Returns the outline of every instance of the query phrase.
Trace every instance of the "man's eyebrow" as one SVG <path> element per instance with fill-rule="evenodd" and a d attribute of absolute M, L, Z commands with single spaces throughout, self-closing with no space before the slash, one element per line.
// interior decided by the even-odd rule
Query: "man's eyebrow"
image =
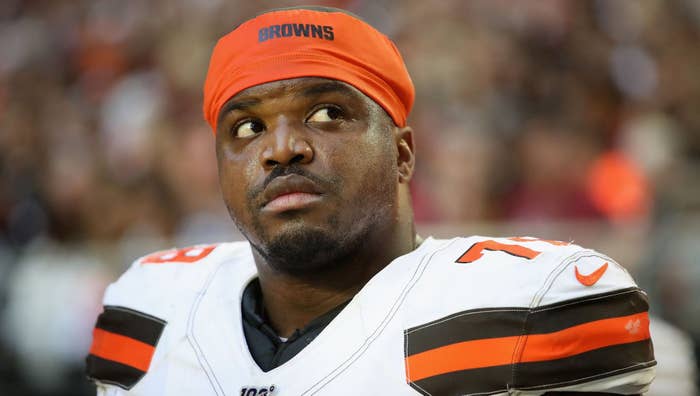
<path fill-rule="evenodd" d="M 330 92 L 338 92 L 342 94 L 356 94 L 353 90 L 343 83 L 336 81 L 330 81 L 313 85 L 298 92 L 295 96 L 300 96 L 307 97 L 316 96 Z M 222 108 L 219 114 L 218 122 L 221 122 L 225 115 L 236 110 L 245 110 L 260 104 L 262 101 L 256 98 L 248 98 L 250 99 L 233 100 L 226 103 Z"/>
<path fill-rule="evenodd" d="M 317 96 L 329 92 L 338 92 L 344 94 L 354 94 L 353 90 L 346 85 L 340 82 L 334 81 L 330 81 L 313 85 L 299 92 L 298 95 L 306 97 L 313 96 Z"/>
<path fill-rule="evenodd" d="M 235 100 L 227 102 L 222 108 L 220 112 L 218 121 L 220 122 L 226 114 L 236 110 L 245 110 L 261 103 L 260 99 L 253 98 L 246 99 L 235 101 Z"/>

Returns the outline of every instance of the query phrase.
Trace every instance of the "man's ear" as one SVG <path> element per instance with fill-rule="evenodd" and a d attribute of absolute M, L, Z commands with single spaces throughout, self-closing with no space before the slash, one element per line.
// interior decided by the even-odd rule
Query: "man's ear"
<path fill-rule="evenodd" d="M 406 126 L 401 128 L 396 128 L 395 138 L 397 149 L 397 162 L 399 183 L 408 183 L 411 179 L 413 175 L 415 163 L 415 155 L 414 146 L 413 131 L 411 127 Z"/>

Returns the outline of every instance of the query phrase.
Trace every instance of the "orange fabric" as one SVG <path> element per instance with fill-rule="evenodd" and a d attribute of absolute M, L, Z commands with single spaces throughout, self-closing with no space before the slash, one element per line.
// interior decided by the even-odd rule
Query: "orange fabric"
<path fill-rule="evenodd" d="M 152 346 L 132 338 L 96 328 L 93 331 L 93 341 L 89 353 L 102 358 L 124 364 L 145 372 L 148 371 L 155 348 Z"/>
<path fill-rule="evenodd" d="M 475 244 L 468 249 L 457 261 L 459 263 L 470 263 L 477 260 L 483 256 L 483 250 L 498 251 L 502 251 L 517 256 L 532 259 L 538 256 L 541 252 L 530 249 L 520 245 L 515 245 L 503 244 L 493 240 L 486 240 Z"/>
<path fill-rule="evenodd" d="M 364 22 L 344 13 L 296 9 L 270 12 L 247 21 L 219 40 L 213 51 L 204 87 L 203 114 L 215 134 L 220 110 L 228 100 L 246 88 L 273 81 L 302 77 L 321 77 L 343 81 L 355 87 L 384 108 L 398 126 L 404 126 L 414 100 L 414 88 L 399 52 L 391 40 Z"/>
<path fill-rule="evenodd" d="M 468 341 L 448 345 L 406 357 L 407 377 L 409 381 L 414 382 L 425 378 L 456 371 L 510 364 L 517 341 L 519 336 Z"/>
<path fill-rule="evenodd" d="M 648 312 L 614 318 L 600 320 L 583 324 L 550 334 L 532 335 L 528 337 L 521 356 L 519 362 L 529 362 L 558 359 L 567 357 L 605 347 L 650 339 Z"/>
<path fill-rule="evenodd" d="M 218 245 L 209 245 L 207 246 L 195 246 L 177 250 L 175 249 L 153 253 L 143 258 L 140 262 L 141 265 L 148 264 L 180 263 L 194 263 L 208 256 Z"/>
<path fill-rule="evenodd" d="M 605 347 L 650 339 L 648 313 L 644 313 L 595 321 L 571 327 L 557 332 L 527 336 L 519 358 L 513 356 L 516 344 L 521 337 L 515 336 L 461 342 L 437 348 L 406 357 L 407 378 L 412 382 L 437 375 L 464 370 L 519 363 L 553 360 L 572 356 Z"/>

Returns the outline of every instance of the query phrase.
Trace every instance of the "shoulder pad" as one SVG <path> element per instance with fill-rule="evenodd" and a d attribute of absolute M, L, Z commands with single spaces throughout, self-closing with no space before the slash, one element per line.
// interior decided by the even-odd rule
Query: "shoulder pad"
<path fill-rule="evenodd" d="M 250 249 L 248 244 L 244 242 L 235 242 L 209 245 L 198 245 L 186 248 L 165 250 L 150 254 L 135 260 L 129 269 L 114 283 L 107 288 L 104 299 L 104 305 L 125 306 L 163 318 L 168 315 L 162 310 L 172 306 L 185 295 L 194 295 L 201 289 L 211 273 L 223 262 L 233 265 L 246 265 L 250 254 Z"/>
<path fill-rule="evenodd" d="M 543 240 L 526 237 L 499 238 L 475 236 L 467 238 L 457 238 L 442 242 L 430 256 L 418 288 L 421 300 L 431 301 L 438 297 L 445 302 L 438 307 L 429 305 L 426 315 L 431 317 L 431 312 L 448 314 L 474 308 L 499 306 L 515 307 L 529 307 L 533 302 L 533 298 L 557 266 L 567 257 L 583 249 L 579 246 L 567 242 Z M 441 288 L 435 288 L 434 284 L 440 284 Z"/>

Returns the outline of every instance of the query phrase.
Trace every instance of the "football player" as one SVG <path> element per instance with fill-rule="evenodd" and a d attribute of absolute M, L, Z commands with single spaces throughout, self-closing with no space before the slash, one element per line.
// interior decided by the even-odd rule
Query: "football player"
<path fill-rule="evenodd" d="M 405 122 L 414 101 L 414 88 L 398 50 L 388 38 L 357 17 L 338 9 L 304 7 L 274 10 L 250 19 L 219 40 L 213 52 L 204 88 L 204 114 L 215 135 L 220 184 L 228 211 L 248 242 L 212 244 L 159 252 L 141 258 L 105 292 L 103 313 L 98 318 L 86 366 L 101 395 L 438 395 L 639 394 L 644 393 L 653 377 L 655 364 L 650 337 L 647 299 L 624 268 L 607 256 L 569 243 L 524 237 L 496 238 L 478 236 L 423 240 L 416 235 L 408 187 L 414 168 L 414 132 Z"/>

